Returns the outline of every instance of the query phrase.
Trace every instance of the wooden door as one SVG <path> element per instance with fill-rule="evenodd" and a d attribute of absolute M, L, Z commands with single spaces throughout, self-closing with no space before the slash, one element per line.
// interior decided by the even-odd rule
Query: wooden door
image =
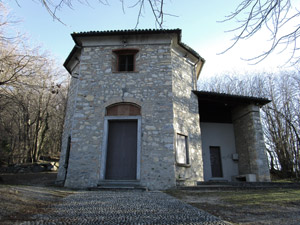
<path fill-rule="evenodd" d="M 114 180 L 136 180 L 137 162 L 137 120 L 126 120 L 122 121 L 116 120 L 109 120 L 108 134 L 107 155 L 106 164 L 106 168 L 105 179 Z"/>
<path fill-rule="evenodd" d="M 220 147 L 216 146 L 217 147 L 210 146 L 210 157 L 211 167 L 212 177 L 223 177 L 222 167 L 221 156 Z"/>

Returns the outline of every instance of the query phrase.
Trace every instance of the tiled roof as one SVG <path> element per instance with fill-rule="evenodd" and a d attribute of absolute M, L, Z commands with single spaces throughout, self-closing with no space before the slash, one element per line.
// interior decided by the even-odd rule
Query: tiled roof
<path fill-rule="evenodd" d="M 223 102 L 223 103 L 234 104 L 251 104 L 249 103 L 256 104 L 262 106 L 272 101 L 266 98 L 262 98 L 249 96 L 235 95 L 230 94 L 213 92 L 203 91 L 193 91 L 198 97 L 199 100 Z"/>
<path fill-rule="evenodd" d="M 136 35 L 141 34 L 145 35 L 146 34 L 177 34 L 178 40 L 178 44 L 187 51 L 203 62 L 205 62 L 205 60 L 195 51 L 192 48 L 185 44 L 181 42 L 181 29 L 134 29 L 130 30 L 118 30 L 98 31 L 79 32 L 75 32 L 71 34 L 72 37 L 76 45 L 80 46 L 80 43 L 77 38 L 82 37 L 103 36 L 127 35 Z M 76 52 L 76 47 L 74 47 L 72 51 L 67 58 L 64 64 L 65 67 L 71 59 L 72 55 Z"/>
<path fill-rule="evenodd" d="M 127 35 L 140 34 L 153 34 L 172 33 L 179 33 L 177 34 L 181 35 L 181 29 L 132 29 L 130 30 L 115 30 L 101 31 L 97 31 L 79 32 L 75 32 L 71 34 L 73 36 L 71 37 L 82 36 L 103 36 L 120 35 L 129 34 Z"/>
<path fill-rule="evenodd" d="M 190 52 L 198 58 L 204 61 L 204 59 L 195 51 L 192 48 L 185 44 L 181 42 L 181 29 L 176 28 L 178 29 L 141 29 L 121 30 L 117 30 L 99 31 L 79 32 L 75 32 L 71 34 L 72 37 L 76 44 L 80 44 L 76 42 L 76 37 L 82 37 L 87 36 L 85 37 L 96 36 L 105 36 L 124 35 L 128 35 L 147 34 L 169 34 L 176 33 L 178 36 L 178 44 L 182 46 L 185 49 Z"/>

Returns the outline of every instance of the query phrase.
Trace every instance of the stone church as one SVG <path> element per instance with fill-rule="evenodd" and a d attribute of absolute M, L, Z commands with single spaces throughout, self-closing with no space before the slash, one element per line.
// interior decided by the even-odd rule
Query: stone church
<path fill-rule="evenodd" d="M 71 76 L 62 142 L 60 166 L 56 182 L 68 187 L 79 188 L 120 186 L 146 187 L 151 190 L 166 189 L 181 185 L 186 186 L 196 185 L 200 181 L 239 181 L 270 181 L 268 165 L 260 116 L 260 107 L 269 102 L 267 99 L 197 91 L 197 81 L 205 61 L 200 55 L 188 46 L 181 42 L 181 29 L 169 30 L 133 30 L 80 32 L 71 34 L 75 45 L 64 64 Z"/>

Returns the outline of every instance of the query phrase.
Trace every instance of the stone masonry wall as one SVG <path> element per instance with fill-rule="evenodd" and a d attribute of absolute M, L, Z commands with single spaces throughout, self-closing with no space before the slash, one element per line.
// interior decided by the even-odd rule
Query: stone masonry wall
<path fill-rule="evenodd" d="M 234 128 L 236 143 L 236 148 L 239 155 L 239 171 L 240 175 L 247 174 L 256 174 L 257 178 L 257 181 L 270 181 L 270 177 L 267 158 L 265 150 L 265 146 L 262 127 L 260 117 L 259 107 L 254 105 L 247 105 L 249 106 L 236 108 L 233 112 L 233 120 Z"/>
<path fill-rule="evenodd" d="M 76 91 L 78 87 L 78 79 L 72 77 L 69 86 L 68 95 L 67 108 L 66 112 L 64 125 L 62 139 L 62 143 L 60 157 L 59 165 L 60 165 L 57 177 L 57 183 L 63 183 L 65 179 L 66 171 L 65 164 L 67 147 L 68 143 L 68 138 L 71 134 L 71 130 L 73 118 L 74 115 L 76 102 L 75 101 Z M 76 68 L 75 66 L 73 73 L 75 77 L 79 76 L 74 74 L 78 74 L 79 70 L 79 66 L 77 66 Z"/>
<path fill-rule="evenodd" d="M 201 144 L 200 124 L 198 109 L 198 99 L 192 92 L 192 91 L 196 85 L 196 78 L 194 66 L 183 57 L 176 52 L 172 51 L 173 84 L 173 102 L 174 124 L 174 140 L 176 144 L 176 137 L 177 133 L 182 134 L 188 137 L 188 147 L 190 166 L 176 166 L 176 178 L 179 185 L 196 185 L 196 181 L 200 181 L 203 180 L 203 168 Z"/>
<path fill-rule="evenodd" d="M 111 104 L 119 102 L 134 102 L 140 105 L 142 110 L 141 159 L 141 184 L 151 189 L 165 189 L 175 185 L 174 146 L 173 140 L 174 132 L 173 125 L 172 82 L 172 70 L 171 63 L 170 44 L 154 44 L 150 45 L 146 44 L 140 45 L 129 44 L 126 48 L 134 48 L 139 49 L 136 59 L 137 66 L 136 68 L 137 72 L 129 72 L 125 73 L 113 72 L 113 61 L 112 50 L 123 48 L 123 42 L 118 46 L 104 46 L 84 47 L 81 54 L 79 86 L 76 98 L 76 106 L 72 131 L 72 145 L 70 155 L 68 172 L 65 186 L 70 187 L 91 187 L 96 186 L 100 178 L 100 174 L 104 126 L 105 107 Z M 62 152 L 62 162 L 64 157 Z M 63 150 L 66 148 L 64 143 Z"/>

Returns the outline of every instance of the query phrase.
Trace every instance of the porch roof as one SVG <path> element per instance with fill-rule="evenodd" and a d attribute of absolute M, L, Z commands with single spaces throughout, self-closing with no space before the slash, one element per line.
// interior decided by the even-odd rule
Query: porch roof
<path fill-rule="evenodd" d="M 214 103 L 221 103 L 232 106 L 243 105 L 248 104 L 252 104 L 260 106 L 260 107 L 271 102 L 271 100 L 264 98 L 250 96 L 234 95 L 230 94 L 213 92 L 203 91 L 198 91 L 194 90 L 193 92 L 197 95 L 199 102 Z"/>

